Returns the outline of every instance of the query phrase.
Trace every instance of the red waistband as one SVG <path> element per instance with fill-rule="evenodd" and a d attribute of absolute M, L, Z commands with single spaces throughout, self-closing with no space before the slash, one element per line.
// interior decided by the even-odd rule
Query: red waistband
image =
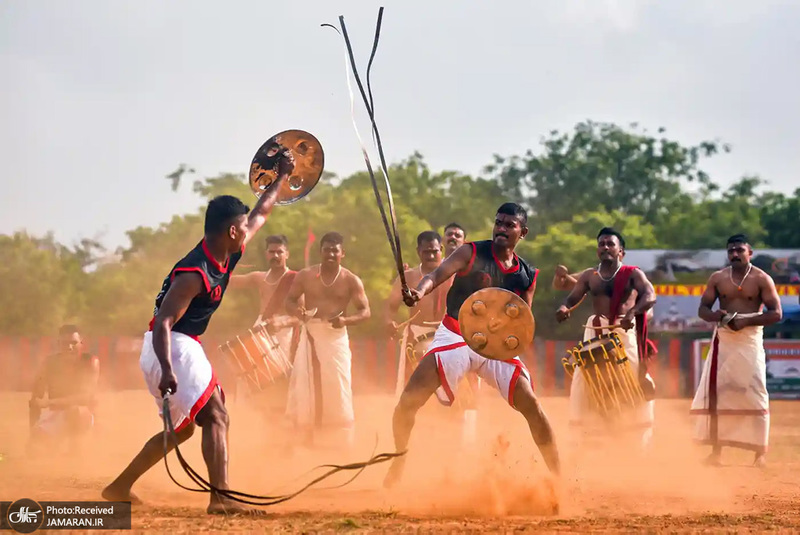
<path fill-rule="evenodd" d="M 445 315 L 442 324 L 446 328 L 456 334 L 461 335 L 460 327 L 458 320 L 449 315 Z"/>
<path fill-rule="evenodd" d="M 201 343 L 201 342 L 198 336 L 194 335 L 190 335 L 185 333 L 180 333 L 193 339 L 199 343 Z M 155 323 L 155 317 L 153 317 L 150 321 L 148 331 L 151 332 L 153 331 L 154 321 Z"/>

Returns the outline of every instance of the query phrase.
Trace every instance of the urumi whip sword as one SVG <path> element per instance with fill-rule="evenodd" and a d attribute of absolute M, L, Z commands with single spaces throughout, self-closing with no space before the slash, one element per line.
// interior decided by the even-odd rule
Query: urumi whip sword
<path fill-rule="evenodd" d="M 404 296 L 410 296 L 410 291 L 405 278 L 400 238 L 397 229 L 397 222 L 387 167 L 380 135 L 376 124 L 374 110 L 374 101 L 371 89 L 370 78 L 371 67 L 377 50 L 384 7 L 379 8 L 373 45 L 366 72 L 366 92 L 358 73 L 350 40 L 347 31 L 343 16 L 339 16 L 341 31 L 331 24 L 324 24 L 320 26 L 332 28 L 343 37 L 345 48 L 347 84 L 350 97 L 352 122 L 357 136 L 372 184 L 378 206 L 395 262 L 401 285 L 401 289 Z M 388 206 L 388 217 L 384 204 L 366 147 L 359 133 L 355 118 L 353 89 L 350 80 L 350 72 L 351 68 L 357 85 L 370 118 L 373 138 L 378 152 L 386 190 L 386 195 Z"/>

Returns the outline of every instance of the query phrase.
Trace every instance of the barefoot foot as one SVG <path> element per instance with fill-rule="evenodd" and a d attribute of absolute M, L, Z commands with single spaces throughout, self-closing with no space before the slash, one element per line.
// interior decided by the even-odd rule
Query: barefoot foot
<path fill-rule="evenodd" d="M 764 454 L 757 454 L 755 457 L 754 461 L 753 466 L 759 468 L 765 468 L 766 466 L 766 458 Z"/>
<path fill-rule="evenodd" d="M 395 486 L 400 480 L 404 469 L 405 459 L 404 457 L 398 457 L 393 460 L 391 464 L 388 472 L 384 480 L 383 485 L 387 489 Z"/>
<path fill-rule="evenodd" d="M 207 509 L 207 514 L 232 515 L 244 515 L 258 517 L 264 517 L 269 514 L 264 510 L 242 504 L 224 498 L 222 499 L 216 499 L 211 502 Z"/>
<path fill-rule="evenodd" d="M 131 502 L 132 505 L 141 505 L 142 501 L 133 493 L 131 492 L 130 488 L 125 488 L 111 484 L 104 489 L 101 494 L 104 499 L 108 501 L 121 502 Z"/>
<path fill-rule="evenodd" d="M 703 462 L 706 466 L 714 466 L 718 467 L 721 466 L 721 461 L 720 456 L 721 455 L 712 453 L 712 454 L 707 457 Z"/>

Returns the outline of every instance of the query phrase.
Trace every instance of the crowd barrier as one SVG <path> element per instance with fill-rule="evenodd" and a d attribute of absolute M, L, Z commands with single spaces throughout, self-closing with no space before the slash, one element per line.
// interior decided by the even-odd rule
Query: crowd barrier
<path fill-rule="evenodd" d="M 397 345 L 392 339 L 351 339 L 353 386 L 354 393 L 390 393 L 394 391 L 398 359 Z M 45 357 L 56 350 L 56 339 L 52 337 L 1 337 L 0 342 L 0 390 L 26 391 L 31 389 L 37 369 Z M 145 389 L 138 363 L 142 338 L 116 337 L 102 337 L 89 341 L 90 351 L 99 357 L 101 365 L 101 389 L 116 390 Z M 691 397 L 693 393 L 693 341 L 686 339 L 654 339 L 658 352 L 650 365 L 650 372 L 656 381 L 659 398 Z M 535 392 L 545 396 L 563 396 L 569 393 L 570 379 L 560 362 L 566 351 L 576 345 L 577 341 L 537 340 L 522 357 L 533 376 Z M 231 379 L 230 370 L 225 370 L 226 363 L 216 349 L 222 341 L 206 337 L 202 342 L 223 383 Z"/>

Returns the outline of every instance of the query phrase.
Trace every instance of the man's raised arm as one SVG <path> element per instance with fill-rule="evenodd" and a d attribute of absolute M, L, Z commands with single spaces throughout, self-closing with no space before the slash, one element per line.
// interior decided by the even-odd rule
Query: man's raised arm
<path fill-rule="evenodd" d="M 248 231 L 244 242 L 246 245 L 265 223 L 274 206 L 284 180 L 289 176 L 294 169 L 294 160 L 290 151 L 287 150 L 279 159 L 277 177 L 262 193 L 253 209 L 248 216 Z"/>

